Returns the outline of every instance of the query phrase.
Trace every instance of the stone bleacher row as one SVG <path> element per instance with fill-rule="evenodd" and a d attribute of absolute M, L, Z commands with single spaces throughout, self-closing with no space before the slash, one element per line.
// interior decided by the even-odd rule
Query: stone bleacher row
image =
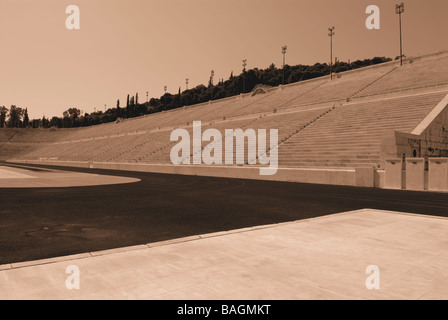
<path fill-rule="evenodd" d="M 230 128 L 253 129 L 279 129 L 279 162 L 281 167 L 353 167 L 369 165 L 380 167 L 380 146 L 382 134 L 388 130 L 399 130 L 405 132 L 411 132 L 446 94 L 446 92 L 416 95 L 340 105 L 333 109 L 332 105 L 324 104 L 308 109 L 277 113 L 236 120 L 224 120 L 213 123 L 204 123 L 202 129 L 214 128 L 220 131 L 223 138 L 225 137 L 225 130 Z M 59 144 L 57 148 L 53 144 L 28 155 L 33 159 L 44 153 L 46 157 L 74 161 L 92 161 L 170 164 L 170 149 L 177 143 L 169 141 L 172 130 L 159 130 L 143 133 L 135 133 L 122 136 Z M 192 124 L 187 128 L 192 138 Z M 203 142 L 202 147 L 206 146 L 209 142 Z"/>
<path fill-rule="evenodd" d="M 280 148 L 280 165 L 288 167 L 310 166 L 317 167 L 355 167 L 369 165 L 380 167 L 380 150 L 382 134 L 387 131 L 394 130 L 410 133 L 443 98 L 447 92 L 430 94 L 421 94 L 367 102 L 352 103 L 340 106 L 312 126 L 305 129 L 284 143 Z"/>
<path fill-rule="evenodd" d="M 448 54 L 440 54 L 436 58 L 418 59 L 399 68 L 396 62 L 355 70 L 337 75 L 333 81 L 325 77 L 273 89 L 269 94 L 239 96 L 123 121 L 79 129 L 59 130 L 53 133 L 43 130 L 26 141 L 47 141 L 36 146 L 29 152 L 24 152 L 17 158 L 26 159 L 53 158 L 72 161 L 135 162 L 170 164 L 170 151 L 175 142 L 170 142 L 170 133 L 176 128 L 186 128 L 191 134 L 193 121 L 202 121 L 203 129 L 212 128 L 219 129 L 223 136 L 226 129 L 278 129 L 280 166 L 288 167 L 315 166 L 355 167 L 366 164 L 380 166 L 380 146 L 382 133 L 387 130 L 412 131 L 447 93 L 443 92 L 428 94 L 434 90 L 420 91 L 394 98 L 374 97 L 375 101 L 357 101 L 356 97 L 397 88 L 402 89 L 411 88 L 423 83 L 427 85 L 447 82 Z M 15 139 L 22 140 L 24 136 L 17 135 Z"/>
<path fill-rule="evenodd" d="M 448 83 L 448 52 L 431 57 L 420 59 L 408 59 L 402 67 L 398 68 L 393 72 L 387 75 L 382 79 L 361 92 L 357 96 L 371 95 L 389 91 L 400 90 L 414 87 L 431 86 L 439 84 L 444 84 Z"/>
<path fill-rule="evenodd" d="M 6 160 L 21 154 L 27 154 L 30 150 L 39 149 L 43 146 L 51 144 L 61 139 L 63 139 L 69 134 L 70 130 L 62 130 L 52 131 L 41 129 L 26 129 L 6 128 L 2 128 L 0 131 L 0 160 Z"/>
<path fill-rule="evenodd" d="M 52 158 L 56 158 L 60 160 L 81 161 L 104 161 L 123 162 L 170 163 L 170 153 L 171 147 L 177 142 L 171 142 L 170 137 L 172 130 L 163 129 L 154 131 L 135 133 L 120 136 L 80 141 L 68 143 L 52 144 L 28 154 L 27 157 L 32 159 L 41 157 Z M 219 130 L 224 138 L 225 136 L 225 130 L 231 128 L 235 129 L 240 128 L 244 130 L 249 127 L 254 130 L 263 129 L 279 129 L 279 142 L 296 133 L 296 131 L 314 120 L 329 109 L 328 107 L 321 107 L 308 110 L 303 110 L 295 112 L 281 113 L 272 113 L 266 116 L 262 115 L 254 116 L 248 118 L 233 120 L 222 120 L 218 122 L 204 123 L 202 127 L 203 131 L 212 128 Z M 186 128 L 192 138 L 192 124 Z M 203 147 L 208 144 L 204 142 Z"/>
<path fill-rule="evenodd" d="M 16 159 L 21 154 L 25 154 L 29 152 L 29 150 L 33 150 L 36 146 L 35 144 L 31 143 L 26 143 L 22 142 L 18 143 L 12 143 L 0 142 L 0 160 Z"/>
<path fill-rule="evenodd" d="M 28 129 L 6 128 L 2 128 L 0 131 L 0 143 L 11 142 L 35 142 L 42 143 L 46 142 L 48 143 L 55 142 L 68 136 L 72 129 L 62 130 L 56 130 L 52 131 L 44 129 Z"/>

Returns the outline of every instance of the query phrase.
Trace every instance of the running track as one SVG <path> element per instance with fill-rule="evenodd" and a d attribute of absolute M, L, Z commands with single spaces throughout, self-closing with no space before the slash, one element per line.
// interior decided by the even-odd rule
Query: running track
<path fill-rule="evenodd" d="M 116 171 L 39 166 L 45 168 L 140 178 L 141 182 L 131 184 L 72 188 L 14 189 L 0 189 L 0 264 L 28 261 L 143 244 L 201 234 L 304 219 L 347 211 L 368 208 L 442 216 L 448 216 L 448 194 L 370 189 L 347 187 L 261 181 Z"/>

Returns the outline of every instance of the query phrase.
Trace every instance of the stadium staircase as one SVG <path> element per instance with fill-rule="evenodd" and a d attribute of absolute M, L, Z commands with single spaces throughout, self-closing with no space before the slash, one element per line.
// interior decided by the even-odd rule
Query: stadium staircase
<path fill-rule="evenodd" d="M 348 102 L 354 97 L 362 92 L 366 90 L 374 84 L 376 83 L 398 69 L 400 67 L 395 67 L 380 77 L 369 83 L 365 86 L 349 96 L 347 99 L 347 103 Z"/>

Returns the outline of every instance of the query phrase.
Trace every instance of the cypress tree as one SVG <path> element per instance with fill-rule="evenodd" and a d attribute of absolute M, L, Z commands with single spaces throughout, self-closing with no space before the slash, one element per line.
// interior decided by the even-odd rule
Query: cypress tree
<path fill-rule="evenodd" d="M 129 118 L 131 114 L 130 109 L 130 96 L 128 93 L 127 99 L 126 112 L 126 116 Z"/>
<path fill-rule="evenodd" d="M 23 123 L 23 127 L 26 128 L 28 127 L 29 123 L 29 119 L 27 107 L 25 110 Z"/>

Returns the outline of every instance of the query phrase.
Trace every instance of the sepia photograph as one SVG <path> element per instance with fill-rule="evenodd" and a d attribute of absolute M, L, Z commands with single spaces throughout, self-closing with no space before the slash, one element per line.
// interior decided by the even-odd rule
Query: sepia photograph
<path fill-rule="evenodd" d="M 152 306 L 164 315 L 180 318 L 278 318 L 303 300 L 448 300 L 448 51 L 447 0 L 344 0 L 338 1 L 322 0 L 0 0 L 0 300 L 133 300 L 158 301 Z"/>

